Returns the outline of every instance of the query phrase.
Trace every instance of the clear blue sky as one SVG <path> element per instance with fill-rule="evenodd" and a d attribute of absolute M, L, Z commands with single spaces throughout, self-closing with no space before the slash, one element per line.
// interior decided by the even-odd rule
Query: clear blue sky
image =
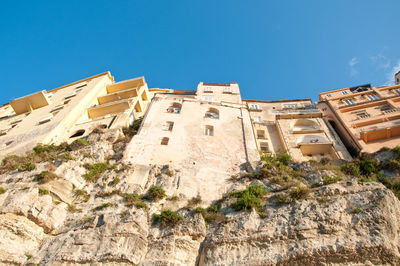
<path fill-rule="evenodd" d="M 303 98 L 316 99 L 319 91 L 368 83 L 383 85 L 392 79 L 391 73 L 400 67 L 400 1 L 370 1 L 366 0 L 352 1 L 305 1 L 230 0 L 174 1 L 81 1 L 2 1 L 0 12 L 0 67 L 1 89 L 0 104 L 39 90 L 57 87 L 110 69 L 117 81 L 144 75 L 150 87 L 156 87 L 194 90 L 199 82 L 239 82 L 243 98 L 269 100 Z"/>

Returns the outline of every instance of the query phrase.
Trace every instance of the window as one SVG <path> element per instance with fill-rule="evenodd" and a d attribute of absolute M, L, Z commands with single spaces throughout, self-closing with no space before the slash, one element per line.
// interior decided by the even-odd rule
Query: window
<path fill-rule="evenodd" d="M 257 138 L 260 139 L 264 139 L 265 138 L 265 134 L 264 130 L 257 130 Z"/>
<path fill-rule="evenodd" d="M 211 96 L 203 96 L 203 101 L 209 102 L 213 102 L 213 97 Z"/>
<path fill-rule="evenodd" d="M 259 123 L 261 122 L 261 117 L 257 116 L 255 117 L 254 117 L 253 121 Z"/>
<path fill-rule="evenodd" d="M 218 110 L 214 108 L 210 108 L 205 114 L 205 117 L 217 119 L 219 119 L 219 112 Z"/>
<path fill-rule="evenodd" d="M 327 97 L 331 97 L 332 95 L 331 94 L 327 94 Z"/>
<path fill-rule="evenodd" d="M 366 96 L 368 97 L 370 101 L 378 100 L 379 98 L 379 96 L 375 94 L 370 94 Z"/>
<path fill-rule="evenodd" d="M 70 138 L 78 137 L 84 135 L 85 131 L 86 130 L 81 129 L 77 131 L 72 135 L 71 134 Z"/>
<path fill-rule="evenodd" d="M 224 87 L 223 92 L 224 93 L 232 93 L 232 91 L 231 87 Z"/>
<path fill-rule="evenodd" d="M 47 116 L 45 117 L 44 117 L 40 120 L 39 121 L 39 122 L 37 123 L 42 124 L 49 122 L 53 117 L 53 114 L 51 114 Z"/>
<path fill-rule="evenodd" d="M 361 119 L 370 117 L 370 116 L 366 111 L 362 111 L 357 113 L 356 114 L 358 119 Z"/>
<path fill-rule="evenodd" d="M 76 96 L 77 94 L 77 92 L 73 92 L 73 93 L 69 95 L 64 98 L 66 100 Z"/>
<path fill-rule="evenodd" d="M 250 104 L 249 107 L 250 109 L 255 110 L 259 110 L 259 105 L 257 104 Z"/>
<path fill-rule="evenodd" d="M 5 130 L 0 130 L 0 136 L 2 136 L 6 135 L 9 130 L 10 129 L 3 129 Z"/>
<path fill-rule="evenodd" d="M 352 105 L 356 103 L 356 101 L 352 98 L 343 100 L 347 105 Z"/>
<path fill-rule="evenodd" d="M 64 105 L 68 104 L 70 101 L 71 100 L 66 100 L 65 102 L 64 100 Z"/>
<path fill-rule="evenodd" d="M 204 91 L 202 92 L 208 93 L 212 93 L 213 92 L 213 88 L 209 86 L 205 86 L 207 87 L 204 87 Z"/>
<path fill-rule="evenodd" d="M 169 107 L 167 108 L 167 112 L 170 113 L 174 113 L 179 114 L 181 110 L 182 106 L 180 103 L 174 103 Z"/>
<path fill-rule="evenodd" d="M 208 136 L 213 136 L 214 134 L 214 127 L 209 125 L 208 124 L 205 128 L 205 135 Z"/>
<path fill-rule="evenodd" d="M 267 142 L 261 142 L 260 145 L 261 150 L 264 152 L 268 152 L 269 151 L 268 144 Z"/>
<path fill-rule="evenodd" d="M 344 95 L 348 94 L 348 91 L 342 91 L 343 96 Z"/>
<path fill-rule="evenodd" d="M 386 104 L 381 106 L 380 105 L 380 109 L 379 107 L 380 111 L 387 111 L 392 109 L 392 107 L 390 105 Z"/>
<path fill-rule="evenodd" d="M 164 130 L 168 131 L 172 131 L 174 124 L 175 123 L 171 121 L 167 121 L 165 125 L 164 126 Z"/>
<path fill-rule="evenodd" d="M 286 109 L 296 109 L 297 108 L 297 104 L 283 104 L 283 108 Z"/>
<path fill-rule="evenodd" d="M 163 137 L 161 141 L 161 145 L 168 145 L 169 139 L 168 137 Z"/>

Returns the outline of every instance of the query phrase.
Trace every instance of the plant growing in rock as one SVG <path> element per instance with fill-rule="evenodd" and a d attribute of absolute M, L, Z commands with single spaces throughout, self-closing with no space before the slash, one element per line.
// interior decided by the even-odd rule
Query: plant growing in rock
<path fill-rule="evenodd" d="M 334 183 L 336 183 L 342 180 L 341 177 L 337 176 L 334 176 L 332 177 L 326 174 L 324 174 L 323 177 L 323 184 L 326 185 Z"/>
<path fill-rule="evenodd" d="M 142 208 L 147 209 L 148 207 L 146 203 L 142 201 L 142 200 L 141 196 L 140 196 L 135 193 L 126 193 L 128 194 L 123 194 L 124 199 L 128 207 L 129 206 L 134 206 L 137 208 Z"/>
<path fill-rule="evenodd" d="M 289 191 L 289 195 L 292 201 L 300 200 L 302 199 L 306 199 L 310 192 L 310 189 L 306 187 L 302 186 L 298 186 L 298 187 L 293 188 Z"/>
<path fill-rule="evenodd" d="M 174 227 L 178 225 L 183 222 L 183 217 L 176 213 L 176 212 L 169 210 L 165 210 L 158 214 L 153 214 L 152 219 L 152 224 L 154 225 L 161 224 L 162 229 L 163 228 L 170 227 Z"/>
<path fill-rule="evenodd" d="M 74 193 L 76 197 L 83 199 L 83 201 L 87 202 L 88 201 L 90 197 L 86 191 L 82 189 L 78 189 L 74 191 L 76 192 Z"/>
<path fill-rule="evenodd" d="M 91 164 L 86 163 L 84 166 L 88 171 L 83 175 L 84 179 L 89 182 L 95 182 L 100 178 L 103 173 L 112 167 L 105 163 L 99 163 Z"/>
<path fill-rule="evenodd" d="M 96 209 L 93 209 L 97 211 L 113 206 L 114 204 L 110 202 L 105 202 L 107 203 L 104 203 L 94 208 Z"/>
<path fill-rule="evenodd" d="M 4 194 L 6 191 L 7 190 L 1 187 L 0 188 L 0 194 Z"/>
<path fill-rule="evenodd" d="M 27 161 L 25 162 L 19 166 L 18 170 L 21 171 L 31 171 L 35 169 L 36 168 L 36 164 L 31 161 Z"/>
<path fill-rule="evenodd" d="M 281 193 L 283 194 L 279 194 L 276 198 L 277 203 L 282 204 L 287 204 L 291 202 L 291 200 L 289 196 L 285 193 Z"/>
<path fill-rule="evenodd" d="M 36 181 L 40 183 L 38 184 L 43 184 L 51 181 L 57 179 L 61 178 L 60 177 L 53 173 L 48 171 L 42 171 L 41 173 L 35 176 L 34 181 Z"/>
<path fill-rule="evenodd" d="M 201 203 L 202 201 L 201 197 L 199 196 L 197 197 L 192 197 L 188 202 L 188 206 L 195 206 Z"/>
<path fill-rule="evenodd" d="M 154 186 L 150 188 L 145 197 L 145 198 L 150 200 L 157 201 L 162 199 L 166 197 L 166 195 L 165 190 L 158 186 Z"/>
<path fill-rule="evenodd" d="M 48 195 L 51 193 L 47 190 L 42 188 L 38 188 L 38 191 L 39 195 L 43 196 L 44 195 Z"/>
<path fill-rule="evenodd" d="M 237 201 L 230 205 L 235 211 L 246 210 L 248 210 L 254 208 L 259 209 L 261 206 L 261 199 L 267 192 L 264 188 L 258 185 L 254 185 L 256 186 L 249 186 L 246 190 L 235 193 L 231 195 L 237 198 Z"/>
<path fill-rule="evenodd" d="M 109 184 L 111 186 L 115 186 L 116 185 L 120 182 L 120 178 L 119 177 L 115 177 Z"/>
<path fill-rule="evenodd" d="M 73 204 L 69 204 L 67 208 L 67 211 L 71 213 L 75 213 L 80 212 L 83 210 L 78 208 L 74 205 Z"/>

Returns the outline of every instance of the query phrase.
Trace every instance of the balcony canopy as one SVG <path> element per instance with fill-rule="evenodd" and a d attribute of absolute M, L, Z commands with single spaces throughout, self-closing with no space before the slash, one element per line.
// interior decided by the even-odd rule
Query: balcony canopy
<path fill-rule="evenodd" d="M 14 111 L 17 115 L 20 114 L 26 113 L 39 108 L 49 105 L 49 100 L 47 96 L 46 95 L 45 91 L 41 91 L 21 98 L 16 99 L 10 102 L 11 107 L 15 110 Z"/>
<path fill-rule="evenodd" d="M 136 78 L 128 80 L 115 83 L 111 84 L 107 86 L 107 93 L 111 93 L 125 90 L 133 88 L 139 88 L 145 84 L 146 83 L 144 77 L 138 77 L 140 78 Z"/>

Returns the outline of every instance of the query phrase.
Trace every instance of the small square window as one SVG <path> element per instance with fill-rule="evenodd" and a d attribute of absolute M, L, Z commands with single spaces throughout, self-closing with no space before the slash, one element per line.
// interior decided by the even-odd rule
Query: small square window
<path fill-rule="evenodd" d="M 253 121 L 259 123 L 261 122 L 261 117 L 257 116 L 255 117 L 254 117 Z"/>
<path fill-rule="evenodd" d="M 344 95 L 348 94 L 348 91 L 342 91 L 343 96 Z"/>
<path fill-rule="evenodd" d="M 250 109 L 255 110 L 259 110 L 259 105 L 257 104 L 250 104 L 249 108 L 250 106 Z"/>
<path fill-rule="evenodd" d="M 214 134 L 214 127 L 209 125 L 208 124 L 205 128 L 205 135 L 208 136 L 213 136 Z"/>
<path fill-rule="evenodd" d="M 208 102 L 213 102 L 213 97 L 211 96 L 203 96 L 203 101 Z"/>
<path fill-rule="evenodd" d="M 162 137 L 161 144 L 162 145 L 168 145 L 169 141 L 169 138 L 165 137 L 163 139 Z"/>

